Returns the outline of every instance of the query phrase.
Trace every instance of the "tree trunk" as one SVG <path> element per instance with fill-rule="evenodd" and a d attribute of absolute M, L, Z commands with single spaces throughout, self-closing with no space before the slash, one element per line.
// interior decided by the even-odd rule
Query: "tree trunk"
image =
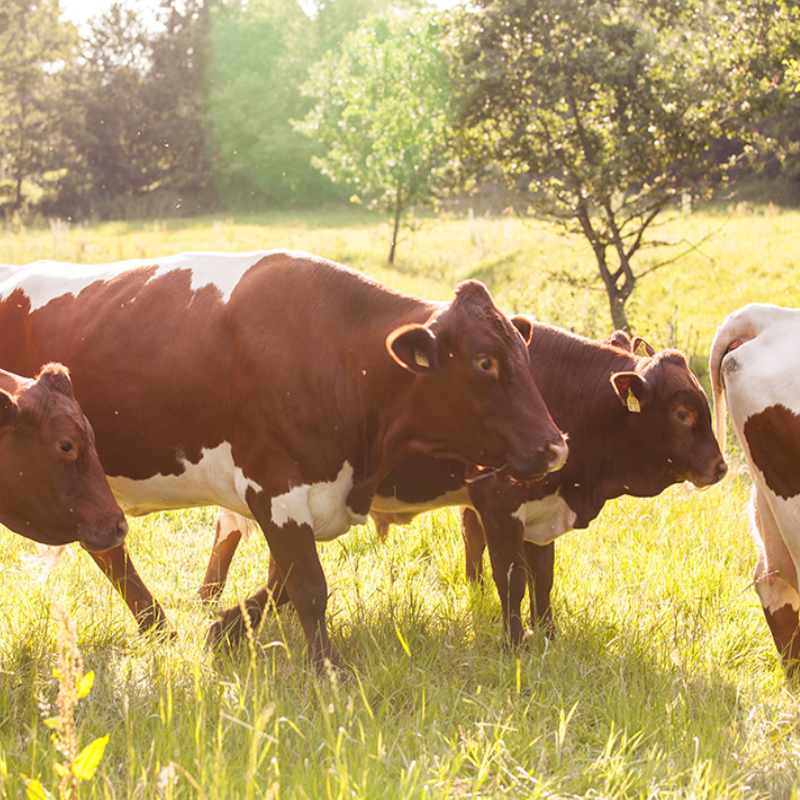
<path fill-rule="evenodd" d="M 394 218 L 393 230 L 390 251 L 387 264 L 394 265 L 394 259 L 397 243 L 399 230 L 403 207 L 402 204 L 402 191 L 400 187 L 398 187 Z"/>
<path fill-rule="evenodd" d="M 615 330 L 620 330 L 629 331 L 629 327 L 625 309 L 625 302 L 626 298 L 622 293 L 615 291 L 613 292 L 609 291 L 609 303 L 612 322 Z"/>
<path fill-rule="evenodd" d="M 635 283 L 635 278 L 627 263 L 612 273 L 606 260 L 605 248 L 598 246 L 595 250 L 599 271 L 606 289 L 612 322 L 615 330 L 624 330 L 630 332 L 625 308 L 625 303 L 632 293 Z"/>

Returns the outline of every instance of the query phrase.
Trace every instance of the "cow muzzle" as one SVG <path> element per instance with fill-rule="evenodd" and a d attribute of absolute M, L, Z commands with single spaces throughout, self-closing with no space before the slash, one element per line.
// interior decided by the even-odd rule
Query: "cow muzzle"
<path fill-rule="evenodd" d="M 560 470 L 566 462 L 569 451 L 567 443 L 562 435 L 546 443 L 541 449 L 532 454 L 526 459 L 510 460 L 508 464 L 508 472 L 514 478 L 521 481 L 527 481 L 536 479 L 548 473 Z"/>
<path fill-rule="evenodd" d="M 124 514 L 120 513 L 110 518 L 103 523 L 95 525 L 89 530 L 82 532 L 80 542 L 84 549 L 90 552 L 101 552 L 112 549 L 122 544 L 128 532 L 128 525 Z"/>
<path fill-rule="evenodd" d="M 715 484 L 724 478 L 728 471 L 728 466 L 722 458 L 720 458 L 714 462 L 704 472 L 691 475 L 689 479 L 693 483 L 696 488 L 705 488 Z"/>

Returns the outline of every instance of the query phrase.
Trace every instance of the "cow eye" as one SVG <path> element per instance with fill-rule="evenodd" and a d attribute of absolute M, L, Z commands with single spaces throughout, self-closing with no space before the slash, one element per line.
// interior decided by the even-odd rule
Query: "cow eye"
<path fill-rule="evenodd" d="M 68 440 L 61 440 L 58 445 L 61 452 L 74 459 L 76 457 L 74 444 Z"/>
<path fill-rule="evenodd" d="M 497 361 L 494 357 L 487 355 L 479 355 L 475 360 L 476 367 L 479 373 L 491 376 L 495 378 L 499 378 L 499 366 Z"/>
<path fill-rule="evenodd" d="M 692 412 L 688 409 L 684 408 L 680 408 L 674 413 L 679 422 L 685 425 L 692 425 L 694 420 L 693 418 L 694 416 Z"/>

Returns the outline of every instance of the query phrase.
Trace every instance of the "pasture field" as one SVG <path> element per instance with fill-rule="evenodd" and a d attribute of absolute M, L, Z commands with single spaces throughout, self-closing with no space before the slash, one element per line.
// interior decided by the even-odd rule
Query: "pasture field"
<path fill-rule="evenodd" d="M 588 530 L 569 533 L 558 543 L 554 603 L 558 634 L 550 643 L 537 631 L 519 653 L 502 649 L 499 601 L 490 580 L 485 589 L 466 586 L 456 510 L 427 514 L 378 544 L 369 525 L 319 547 L 330 590 L 330 631 L 353 676 L 345 682 L 308 671 L 302 634 L 291 610 L 270 615 L 244 646 L 230 654 L 211 654 L 203 645 L 213 614 L 196 597 L 213 538 L 214 509 L 196 509 L 131 519 L 130 548 L 144 579 L 162 602 L 175 630 L 174 638 L 142 638 L 121 601 L 84 552 L 72 547 L 47 576 L 32 565 L 33 543 L 0 530 L 0 798 L 25 798 L 27 777 L 29 796 L 100 798 L 311 798 L 793 798 L 800 795 L 800 692 L 786 682 L 750 581 L 756 553 L 748 535 L 749 479 L 734 446 L 729 447 L 729 477 L 704 493 L 676 485 L 655 499 L 622 498 L 609 504 Z M 386 268 L 386 225 L 367 213 L 328 212 L 307 216 L 285 214 L 251 218 L 0 229 L 0 263 L 22 263 L 38 258 L 95 262 L 205 249 L 301 248 L 343 261 L 403 290 L 449 299 L 456 281 L 475 276 L 488 283 L 500 305 L 598 338 L 609 333 L 605 294 L 561 277 L 566 272 L 592 278 L 591 255 L 582 242 L 510 217 L 454 217 L 429 219 L 399 247 L 396 267 Z M 751 299 L 800 306 L 800 213 L 744 208 L 713 209 L 671 219 L 660 232 L 665 240 L 687 242 L 688 256 L 651 274 L 639 286 L 629 312 L 632 328 L 658 346 L 676 345 L 690 353 L 695 370 L 703 373 L 712 334 L 725 315 Z M 76 703 L 73 730 L 80 747 L 108 735 L 99 766 L 73 789 L 58 774 L 67 759 L 47 722 L 60 713 L 57 654 L 67 643 L 62 612 L 72 621 L 84 672 L 95 671 L 94 686 Z M 253 536 L 239 548 L 222 603 L 232 605 L 264 584 L 267 552 L 263 537 Z M 665 251 L 646 254 L 654 266 Z"/>

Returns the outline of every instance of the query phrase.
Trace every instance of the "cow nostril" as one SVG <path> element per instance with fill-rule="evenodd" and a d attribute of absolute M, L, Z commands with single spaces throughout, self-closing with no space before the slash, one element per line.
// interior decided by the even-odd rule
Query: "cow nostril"
<path fill-rule="evenodd" d="M 548 446 L 547 450 L 548 454 L 548 461 L 551 471 L 555 471 L 561 468 L 567 460 L 568 452 L 568 445 L 562 440 L 555 442 L 551 442 Z"/>

